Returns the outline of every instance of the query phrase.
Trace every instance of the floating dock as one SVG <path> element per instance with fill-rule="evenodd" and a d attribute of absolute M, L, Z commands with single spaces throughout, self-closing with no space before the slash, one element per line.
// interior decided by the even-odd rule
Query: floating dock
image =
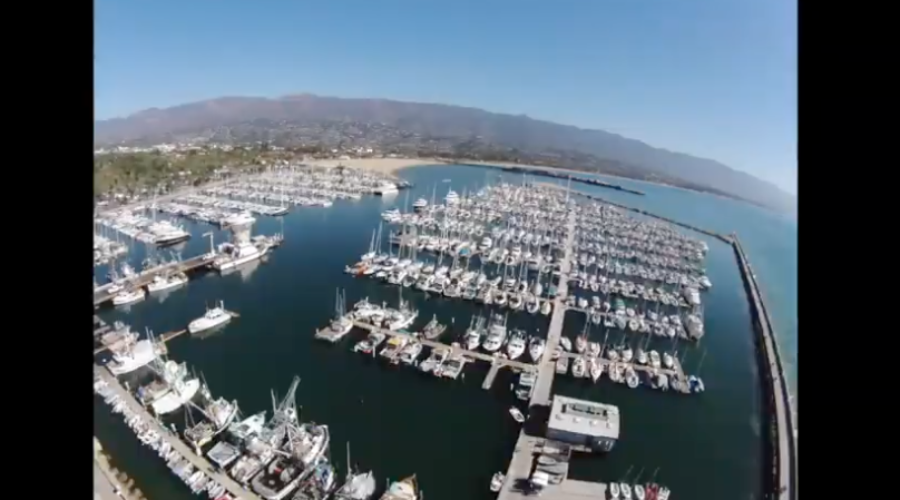
<path fill-rule="evenodd" d="M 133 396 L 121 386 L 118 380 L 105 368 L 95 365 L 94 372 L 107 383 L 112 390 L 134 413 L 139 415 L 146 422 L 183 457 L 193 464 L 196 468 L 225 487 L 226 491 L 237 499 L 250 500 L 261 500 L 258 496 L 244 488 L 230 477 L 223 473 L 213 469 L 212 465 L 204 458 L 196 454 L 194 450 L 169 429 L 160 424 L 158 420 L 139 404 Z"/>

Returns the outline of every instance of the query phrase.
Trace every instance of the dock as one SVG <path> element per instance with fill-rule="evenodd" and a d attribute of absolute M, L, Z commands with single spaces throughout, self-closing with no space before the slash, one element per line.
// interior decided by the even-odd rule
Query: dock
<path fill-rule="evenodd" d="M 797 448 L 791 401 L 779 348 L 774 336 L 774 331 L 754 274 L 737 236 L 733 234 L 731 238 L 743 281 L 750 301 L 754 332 L 756 333 L 761 377 L 766 406 L 764 431 L 768 434 L 766 450 L 767 457 L 766 466 L 770 468 L 771 476 L 767 476 L 764 494 L 767 498 L 782 500 L 795 500 L 798 496 L 797 471 Z"/>
<path fill-rule="evenodd" d="M 371 332 L 380 332 L 389 336 L 414 338 L 423 345 L 431 348 L 446 349 L 450 351 L 451 355 L 461 355 L 466 357 L 470 361 L 484 361 L 492 364 L 492 368 L 510 368 L 522 371 L 535 371 L 537 368 L 535 364 L 512 360 L 479 352 L 467 350 L 454 345 L 449 345 L 441 342 L 419 338 L 408 332 L 402 331 L 394 331 L 377 327 L 369 323 L 358 321 L 354 321 L 354 326 L 361 329 Z"/>
<path fill-rule="evenodd" d="M 196 269 L 208 266 L 215 258 L 208 255 L 201 255 L 189 259 L 173 263 L 165 264 L 145 271 L 138 275 L 126 281 L 125 290 L 132 290 L 143 287 L 151 283 L 155 276 L 165 273 L 175 273 L 182 272 L 186 273 Z M 108 293 L 109 283 L 95 291 L 94 296 L 94 305 L 97 306 L 110 300 L 116 295 Z"/>
<path fill-rule="evenodd" d="M 499 371 L 502 366 L 496 363 L 492 363 L 491 367 L 482 384 L 482 389 L 487 390 L 491 388 L 496 377 Z"/>
<path fill-rule="evenodd" d="M 557 293 L 548 331 L 548 336 L 543 356 L 538 366 L 537 377 L 529 404 L 530 410 L 537 406 L 550 406 L 552 387 L 555 374 L 555 363 L 552 359 L 552 353 L 557 350 L 562 334 L 566 310 L 565 300 L 568 292 L 569 275 L 571 268 L 575 234 L 576 214 L 574 210 L 569 213 L 566 226 L 567 232 L 561 264 Z M 526 434 L 524 427 L 520 432 L 506 475 L 506 479 L 498 495 L 499 500 L 523 500 L 530 495 L 517 486 L 523 482 L 527 482 L 531 475 L 539 445 L 543 446 L 544 439 Z M 543 496 L 549 496 L 556 500 L 578 499 L 586 497 L 565 494 L 566 491 L 603 491 L 604 495 L 595 498 L 605 498 L 605 487 L 599 486 L 595 488 L 574 488 L 554 485 L 547 487 Z M 563 485 L 571 480 L 565 479 Z"/>
<path fill-rule="evenodd" d="M 164 426 L 141 405 L 137 401 L 131 394 L 122 387 L 117 379 L 105 368 L 95 365 L 94 372 L 107 383 L 109 387 L 135 414 L 139 415 L 146 422 L 183 457 L 193 464 L 196 468 L 225 487 L 226 491 L 237 499 L 250 500 L 261 500 L 257 495 L 245 489 L 230 477 L 225 474 L 214 469 L 212 465 L 204 458 L 196 454 L 194 450 L 169 429 Z"/>

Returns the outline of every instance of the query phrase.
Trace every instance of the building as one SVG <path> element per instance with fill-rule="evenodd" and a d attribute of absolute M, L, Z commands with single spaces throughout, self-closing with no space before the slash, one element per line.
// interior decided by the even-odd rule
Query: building
<path fill-rule="evenodd" d="M 611 451 L 619 437 L 620 427 L 620 419 L 618 407 L 606 404 L 555 395 L 552 403 L 546 438 L 574 445 L 586 451 L 599 451 L 606 452 Z"/>

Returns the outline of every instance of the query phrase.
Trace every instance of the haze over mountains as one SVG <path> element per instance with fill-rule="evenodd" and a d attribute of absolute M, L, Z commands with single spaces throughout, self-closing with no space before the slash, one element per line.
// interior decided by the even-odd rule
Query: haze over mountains
<path fill-rule="evenodd" d="M 590 130 L 530 118 L 526 116 L 494 113 L 474 108 L 439 104 L 404 102 L 379 99 L 349 99 L 302 94 L 274 99 L 251 97 L 228 97 L 186 104 L 164 109 L 149 109 L 126 117 L 95 122 L 95 142 L 99 145 L 181 139 L 192 136 L 238 141 L 250 139 L 279 141 L 292 139 L 319 140 L 330 135 L 330 144 L 362 139 L 377 143 L 389 135 L 392 143 L 401 138 L 421 144 L 448 142 L 470 142 L 474 139 L 522 152 L 580 153 L 620 163 L 635 171 L 636 178 L 680 179 L 695 185 L 704 186 L 783 211 L 795 211 L 797 199 L 773 184 L 715 161 L 653 147 L 642 142 L 599 130 Z M 340 133 L 335 133 L 333 124 L 341 124 Z"/>

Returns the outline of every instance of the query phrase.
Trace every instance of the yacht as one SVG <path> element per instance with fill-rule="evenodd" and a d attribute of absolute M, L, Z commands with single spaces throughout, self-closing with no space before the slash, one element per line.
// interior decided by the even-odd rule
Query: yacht
<path fill-rule="evenodd" d="M 686 316 L 685 321 L 685 325 L 690 336 L 694 339 L 699 339 L 703 337 L 704 333 L 704 328 L 703 321 L 697 315 L 691 314 Z"/>
<path fill-rule="evenodd" d="M 489 327 L 488 334 L 482 345 L 483 349 L 489 352 L 496 352 L 501 348 L 506 339 L 507 335 L 506 321 L 504 317 L 497 314 L 495 314 L 492 319 Z"/>
<path fill-rule="evenodd" d="M 388 181 L 382 181 L 378 186 L 373 189 L 373 193 L 377 195 L 385 195 L 394 194 L 400 192 L 396 184 Z"/>
<path fill-rule="evenodd" d="M 684 297 L 688 302 L 688 303 L 694 306 L 699 306 L 701 303 L 699 292 L 696 288 L 690 287 L 684 287 L 683 292 Z"/>
<path fill-rule="evenodd" d="M 428 206 L 428 202 L 425 198 L 420 198 L 414 202 L 413 205 L 413 209 L 418 212 L 424 211 L 427 207 Z"/>
<path fill-rule="evenodd" d="M 529 354 L 532 360 L 536 363 L 540 362 L 543 352 L 544 352 L 546 343 L 545 340 L 539 337 L 532 337 L 529 343 Z"/>
<path fill-rule="evenodd" d="M 224 305 L 223 301 L 219 301 L 219 305 L 206 311 L 204 315 L 192 321 L 188 325 L 188 332 L 192 334 L 211 329 L 226 323 L 232 319 L 232 314 L 224 309 Z"/>
<path fill-rule="evenodd" d="M 422 500 L 423 496 L 418 488 L 417 480 L 415 475 L 414 475 L 392 483 L 379 499 L 382 500 Z"/>
<path fill-rule="evenodd" d="M 113 297 L 112 301 L 114 306 L 127 305 L 146 299 L 146 291 L 142 288 L 137 288 L 131 291 L 125 290 L 120 292 Z"/>
<path fill-rule="evenodd" d="M 237 244 L 229 243 L 224 243 L 219 246 L 220 254 L 213 261 L 211 265 L 216 270 L 220 272 L 229 270 L 239 266 L 261 258 L 268 252 L 269 246 L 264 244 L 258 246 L 250 242 L 242 242 Z"/>
<path fill-rule="evenodd" d="M 244 226 L 253 224 L 256 220 L 249 211 L 243 211 L 241 212 L 231 214 L 221 219 L 220 224 L 224 229 L 232 226 Z"/>
<path fill-rule="evenodd" d="M 153 227 L 152 229 L 155 235 L 154 244 L 161 247 L 174 245 L 186 241 L 191 238 L 190 234 L 182 228 L 176 225 L 169 223 L 160 223 Z"/>
<path fill-rule="evenodd" d="M 444 199 L 446 205 L 451 206 L 458 204 L 459 200 L 459 196 L 454 190 L 450 189 Z"/>
<path fill-rule="evenodd" d="M 507 353 L 510 360 L 514 360 L 519 358 L 523 354 L 526 349 L 526 338 L 524 332 L 520 331 L 514 331 L 510 337 L 506 347 Z"/>
<path fill-rule="evenodd" d="M 603 370 L 603 363 L 599 359 L 595 358 L 591 358 L 590 362 L 589 373 L 591 379 L 595 382 L 599 379 L 602 374 Z"/>
<path fill-rule="evenodd" d="M 153 281 L 147 285 L 147 291 L 150 293 L 158 292 L 175 288 L 183 285 L 188 282 L 188 278 L 186 274 L 182 273 L 176 273 L 166 276 L 159 276 L 161 275 L 154 276 Z"/>

